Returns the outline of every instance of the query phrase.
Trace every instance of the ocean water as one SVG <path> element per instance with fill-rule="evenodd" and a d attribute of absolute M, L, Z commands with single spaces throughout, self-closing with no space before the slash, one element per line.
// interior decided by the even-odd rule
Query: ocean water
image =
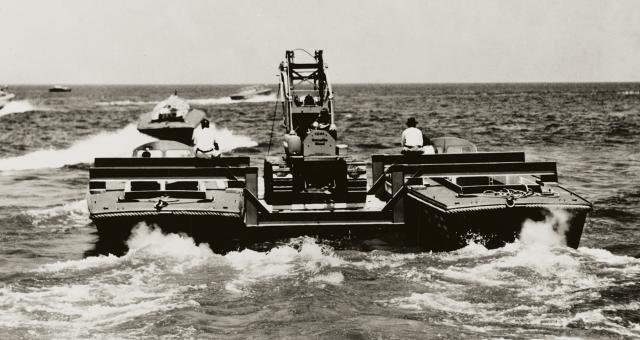
<path fill-rule="evenodd" d="M 7 339 L 203 339 L 304 339 L 308 338 L 351 339 L 613 338 L 640 338 L 640 83 L 612 84 L 540 84 L 336 85 L 339 136 L 353 157 L 367 161 L 373 153 L 398 153 L 400 133 L 407 118 L 414 115 L 428 136 L 451 135 L 473 140 L 481 151 L 526 151 L 528 161 L 557 161 L 561 183 L 595 203 L 578 250 L 564 247 L 545 224 L 525 224 L 521 240 L 490 251 L 477 242 L 451 253 L 414 253 L 382 247 L 369 251 L 345 250 L 312 238 L 295 238 L 265 253 L 246 250 L 220 255 L 182 235 L 164 235 L 142 224 L 128 241 L 129 250 L 124 256 L 95 255 L 96 236 L 84 200 L 90 162 L 97 156 L 127 156 L 134 147 L 152 139 L 135 130 L 136 119 L 174 91 L 206 111 L 220 137 L 222 148 L 234 154 L 251 156 L 254 165 L 260 165 L 268 150 L 274 116 L 275 96 L 237 102 L 226 98 L 237 86 L 74 86 L 72 93 L 48 93 L 45 86 L 12 86 L 16 100 L 0 110 L 0 338 Z M 277 115 L 271 155 L 280 153 L 280 119 Z"/>

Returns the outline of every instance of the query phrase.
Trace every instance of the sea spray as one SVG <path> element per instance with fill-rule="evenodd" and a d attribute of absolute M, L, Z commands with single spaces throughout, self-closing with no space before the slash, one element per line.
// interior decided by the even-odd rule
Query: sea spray
<path fill-rule="evenodd" d="M 258 145 L 257 142 L 253 141 L 250 137 L 235 134 L 230 130 L 226 128 L 218 128 L 212 123 L 212 127 L 214 130 L 214 136 L 220 147 L 220 152 L 227 152 L 234 149 L 238 148 L 247 147 L 254 147 Z"/>
<path fill-rule="evenodd" d="M 103 132 L 77 142 L 67 149 L 49 149 L 36 151 L 20 156 L 0 159 L 0 171 L 24 170 L 31 169 L 56 168 L 81 163 L 92 163 L 95 157 L 129 157 L 134 148 L 142 144 L 156 140 L 137 131 L 136 124 L 130 124 L 119 130 L 111 132 Z M 224 128 L 218 128 L 214 127 L 214 132 L 222 151 L 227 152 L 236 148 L 257 146 L 256 142 L 247 137 L 234 134 L 231 130 Z"/>
<path fill-rule="evenodd" d="M 133 148 L 141 144 L 154 140 L 154 139 L 137 131 L 135 124 L 130 124 L 119 130 L 111 132 L 103 132 L 79 141 L 66 149 L 49 149 L 36 151 L 20 156 L 0 159 L 0 171 L 52 168 L 58 168 L 67 165 L 82 163 L 89 163 L 93 162 L 94 157 L 118 157 L 129 156 Z"/>
<path fill-rule="evenodd" d="M 17 101 L 12 101 L 8 103 L 0 109 L 0 117 L 10 114 L 17 113 L 21 113 L 39 110 L 41 109 L 33 105 L 27 100 L 15 100 Z"/>
<path fill-rule="evenodd" d="M 268 96 L 255 96 L 247 99 L 239 100 L 233 100 L 229 97 L 211 98 L 192 99 L 188 99 L 188 102 L 193 105 L 223 105 L 241 103 L 255 103 L 272 102 L 276 101 L 276 95 L 270 95 Z"/>
<path fill-rule="evenodd" d="M 525 244 L 532 245 L 557 246 L 562 246 L 566 245 L 566 239 L 565 235 L 569 228 L 569 223 L 570 215 L 566 210 L 555 209 L 554 210 L 550 210 L 544 221 L 538 221 L 526 220 L 523 224 L 520 234 L 520 241 Z"/>
<path fill-rule="evenodd" d="M 308 237 L 303 237 L 291 240 L 288 244 L 279 246 L 267 252 L 258 252 L 248 249 L 236 252 L 231 252 L 225 255 L 225 259 L 237 272 L 237 278 L 227 283 L 225 287 L 228 291 L 238 293 L 245 292 L 246 287 L 258 282 L 286 276 L 300 276 L 313 281 L 322 281 L 337 284 L 343 280 L 342 274 L 334 270 L 329 273 L 323 271 L 343 265 L 344 261 L 336 255 L 330 247 L 318 244 L 315 239 Z"/>

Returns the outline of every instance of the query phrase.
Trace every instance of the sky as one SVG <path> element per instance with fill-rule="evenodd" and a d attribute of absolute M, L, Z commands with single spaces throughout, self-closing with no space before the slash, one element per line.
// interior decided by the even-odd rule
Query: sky
<path fill-rule="evenodd" d="M 265 0 L 149 1 L 117 0 L 4 0 L 0 9 L 0 27 L 4 44 L 0 53 L 0 84 L 232 84 L 275 83 L 278 65 L 287 49 L 303 48 L 309 51 L 323 49 L 333 83 L 559 82 L 640 81 L 640 0 L 603 1 L 589 0 L 437 0 L 354 1 L 350 0 Z"/>

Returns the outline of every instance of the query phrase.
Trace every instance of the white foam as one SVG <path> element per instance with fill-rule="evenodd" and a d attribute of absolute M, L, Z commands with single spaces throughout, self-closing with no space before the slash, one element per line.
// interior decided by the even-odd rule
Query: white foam
<path fill-rule="evenodd" d="M 82 225 L 89 223 L 88 214 L 88 209 L 86 200 L 82 199 L 66 203 L 62 205 L 43 209 L 31 209 L 24 212 L 33 218 L 32 222 L 35 226 L 39 226 L 52 218 L 63 217 L 67 218 L 73 221 L 75 225 Z"/>
<path fill-rule="evenodd" d="M 232 100 L 229 96 L 209 98 L 202 98 L 186 99 L 190 104 L 203 106 L 210 105 L 226 105 L 246 102 L 251 103 L 272 102 L 276 101 L 276 95 L 269 95 L 267 96 L 255 96 L 247 99 L 239 100 Z M 156 105 L 158 101 L 146 101 L 124 100 L 100 102 L 96 105 L 105 106 L 139 106 Z"/>
<path fill-rule="evenodd" d="M 623 265 L 640 264 L 640 260 L 632 257 L 621 255 L 616 255 L 604 249 L 597 249 L 581 247 L 577 250 L 581 253 L 584 254 L 597 261 L 610 265 L 620 266 Z"/>
<path fill-rule="evenodd" d="M 178 308 L 197 307 L 198 303 L 190 299 L 184 292 L 205 289 L 206 285 L 189 285 L 182 281 L 173 279 L 186 270 L 198 266 L 208 265 L 223 257 L 213 254 L 206 245 L 196 246 L 192 239 L 178 235 L 165 235 L 142 224 L 135 229 L 128 243 L 130 250 L 125 256 L 117 257 L 112 255 L 65 261 L 45 265 L 32 273 L 37 277 L 42 276 L 44 281 L 53 277 L 60 278 L 54 286 L 23 287 L 18 290 L 10 286 L 0 288 L 0 307 L 6 313 L 0 313 L 0 327 L 10 327 L 44 328 L 63 338 L 79 338 L 90 337 L 101 329 L 111 328 L 143 316 Z"/>
<path fill-rule="evenodd" d="M 172 266 L 169 268 L 171 272 L 181 273 L 190 268 L 202 265 L 213 258 L 219 256 L 214 254 L 207 244 L 203 243 L 196 245 L 193 239 L 184 235 L 174 234 L 175 233 L 164 234 L 157 228 L 151 228 L 141 222 L 132 232 L 132 234 L 127 243 L 129 251 L 125 256 L 126 260 L 141 259 L 145 259 L 154 260 L 159 258 L 170 259 Z"/>
<path fill-rule="evenodd" d="M 352 265 L 365 268 L 367 270 L 374 270 L 382 268 L 396 268 L 405 265 L 407 261 L 413 260 L 419 257 L 419 254 L 409 253 L 405 254 L 391 253 L 377 250 L 370 253 L 363 261 L 353 262 L 349 263 Z"/>
<path fill-rule="evenodd" d="M 95 157 L 129 157 L 134 148 L 142 144 L 155 140 L 155 139 L 139 132 L 134 124 L 130 124 L 121 129 L 113 132 L 103 132 L 77 142 L 67 149 L 46 149 L 33 152 L 20 156 L 0 159 L 0 171 L 6 171 L 51 168 L 55 168 L 82 163 L 92 163 Z M 226 128 L 218 128 L 214 127 L 216 140 L 220 141 L 220 146 L 222 153 L 241 147 L 254 147 L 258 144 L 246 136 L 236 135 L 230 130 Z"/>
<path fill-rule="evenodd" d="M 230 130 L 226 128 L 218 128 L 212 123 L 212 127 L 214 130 L 214 135 L 216 140 L 219 144 L 221 152 L 227 152 L 237 148 L 246 147 L 254 147 L 258 145 L 257 142 L 253 141 L 250 137 L 240 135 L 236 135 Z"/>
<path fill-rule="evenodd" d="M 48 264 L 37 270 L 43 272 L 53 272 L 71 270 L 80 271 L 98 268 L 104 269 L 123 264 L 147 263 L 161 260 L 170 272 L 182 273 L 186 269 L 205 264 L 221 256 L 214 254 L 205 242 L 197 246 L 192 238 L 178 234 L 164 234 L 157 228 L 150 227 L 143 223 L 133 228 L 132 233 L 127 243 L 129 250 L 123 257 L 117 257 L 112 255 L 104 256 L 90 257 L 80 260 L 71 260 Z"/>
<path fill-rule="evenodd" d="M 77 142 L 67 149 L 46 149 L 33 152 L 20 156 L 0 159 L 0 171 L 52 168 L 58 168 L 66 165 L 70 165 L 82 163 L 92 163 L 95 157 L 122 157 L 130 155 L 133 148 L 144 143 L 154 140 L 154 139 L 137 131 L 135 124 L 131 124 L 121 129 L 113 132 L 103 132 Z"/>
<path fill-rule="evenodd" d="M 51 287 L 13 290 L 8 287 L 0 288 L 0 305 L 5 312 L 0 314 L 0 326 L 14 328 L 22 327 L 35 328 L 44 328 L 62 338 L 82 338 L 87 337 L 99 328 L 113 327 L 145 315 L 180 308 L 198 306 L 193 300 L 180 300 L 181 293 L 191 287 L 171 286 L 163 284 L 161 277 L 154 277 L 153 273 L 144 271 L 118 271 L 119 279 L 93 278 L 84 283 L 65 284 Z"/>
<path fill-rule="evenodd" d="M 81 271 L 96 268 L 105 268 L 117 265 L 124 259 L 111 254 L 106 256 L 102 255 L 94 257 L 89 257 L 79 260 L 60 261 L 47 264 L 35 270 L 37 272 L 58 272 L 72 270 L 77 271 Z"/>
<path fill-rule="evenodd" d="M 309 282 L 313 282 L 326 283 L 333 285 L 340 285 L 344 280 L 344 275 L 340 272 L 329 272 L 331 273 L 317 275 L 312 277 L 309 281 Z"/>
<path fill-rule="evenodd" d="M 580 328 L 599 330 L 604 330 L 628 337 L 636 338 L 640 335 L 635 327 L 630 327 L 628 328 L 619 324 L 621 320 L 619 317 L 614 317 L 613 319 L 618 322 L 614 322 L 602 314 L 602 309 L 595 309 L 593 310 L 577 313 L 573 318 L 565 320 L 565 326 Z"/>
<path fill-rule="evenodd" d="M 528 220 L 524 222 L 520 234 L 520 241 L 525 244 L 535 246 L 542 246 L 547 247 L 562 246 L 566 245 L 565 234 L 569 228 L 568 222 L 570 217 L 569 213 L 563 210 L 552 210 L 544 221 L 539 222 Z"/>
<path fill-rule="evenodd" d="M 452 313 L 467 314 L 478 314 L 485 313 L 493 308 L 493 304 L 477 303 L 473 303 L 465 301 L 459 301 L 445 296 L 441 294 L 425 293 L 414 293 L 407 297 L 394 298 L 388 301 L 387 304 L 394 305 L 401 308 L 410 309 L 430 309 Z"/>
<path fill-rule="evenodd" d="M 17 113 L 21 113 L 39 110 L 40 109 L 32 104 L 27 100 L 16 100 L 8 103 L 0 109 L 0 117 L 10 114 Z"/>
<path fill-rule="evenodd" d="M 233 100 L 229 97 L 210 98 L 192 99 L 187 100 L 189 103 L 195 105 L 225 105 L 246 102 L 251 103 L 273 102 L 277 99 L 275 95 L 261 96 L 255 96 L 247 99 L 237 100 Z"/>
<path fill-rule="evenodd" d="M 305 237 L 294 241 L 290 244 L 277 247 L 267 252 L 258 252 L 247 249 L 237 252 L 231 252 L 224 256 L 228 264 L 238 272 L 237 278 L 226 285 L 226 289 L 232 292 L 243 292 L 245 287 L 255 282 L 273 278 L 294 275 L 301 275 L 306 276 L 319 274 L 323 269 L 341 266 L 345 262 L 327 248 L 317 244 L 314 239 Z M 327 280 L 338 280 L 338 277 L 328 277 Z M 295 242 L 301 242 L 296 247 Z"/>
<path fill-rule="evenodd" d="M 157 101 L 144 101 L 124 100 L 118 100 L 120 101 L 115 101 L 97 102 L 96 104 L 100 106 L 135 106 L 150 105 L 154 105 L 158 103 Z"/>

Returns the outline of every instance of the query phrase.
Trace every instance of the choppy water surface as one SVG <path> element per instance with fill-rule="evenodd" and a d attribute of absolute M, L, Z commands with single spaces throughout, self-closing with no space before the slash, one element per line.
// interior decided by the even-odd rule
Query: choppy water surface
<path fill-rule="evenodd" d="M 173 92 L 174 86 L 78 86 L 70 93 L 47 93 L 45 87 L 14 87 L 17 100 L 0 110 L 0 299 L 0 337 L 8 339 L 73 338 L 307 338 L 394 339 L 421 338 L 640 338 L 640 131 L 640 84 L 520 84 L 510 85 L 336 85 L 340 135 L 354 157 L 367 161 L 369 154 L 397 152 L 400 132 L 407 117 L 415 116 L 428 135 L 454 135 L 475 141 L 482 151 L 526 151 L 528 159 L 558 161 L 561 182 L 596 204 L 578 250 L 565 248 L 545 224 L 526 225 L 521 241 L 491 251 L 476 243 L 449 253 L 416 253 L 382 247 L 372 251 L 346 250 L 309 238 L 294 239 L 264 253 L 247 250 L 220 255 L 184 236 L 161 234 L 142 225 L 128 242 L 130 251 L 122 256 L 93 256 L 96 239 L 84 202 L 88 166 L 95 156 L 127 156 L 133 147 L 152 139 L 135 131 L 136 118 Z M 230 86 L 178 86 L 179 94 L 207 111 L 228 151 L 253 157 L 253 163 L 259 165 L 268 148 L 275 103 L 273 97 L 234 103 L 225 96 L 237 89 Z"/>

